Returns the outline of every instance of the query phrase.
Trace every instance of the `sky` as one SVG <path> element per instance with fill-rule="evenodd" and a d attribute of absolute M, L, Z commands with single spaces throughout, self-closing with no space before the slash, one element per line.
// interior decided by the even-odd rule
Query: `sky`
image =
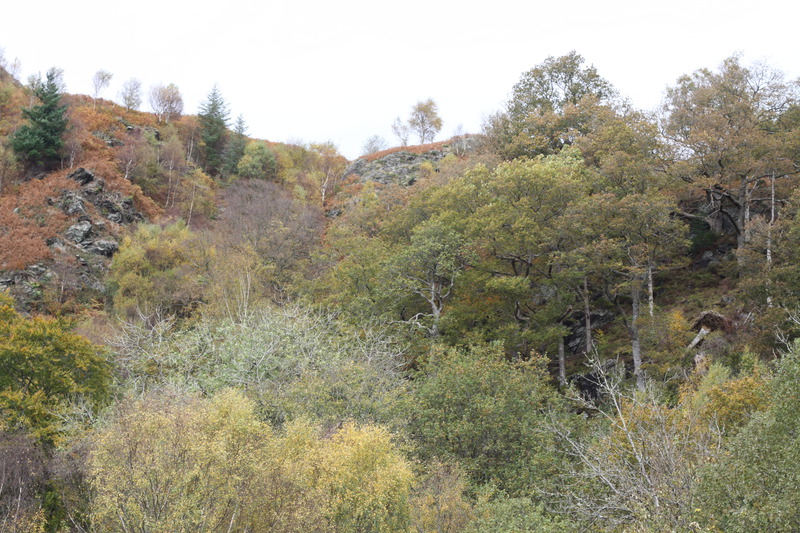
<path fill-rule="evenodd" d="M 457 132 L 478 133 L 485 117 L 501 109 L 521 74 L 551 57 L 577 51 L 639 109 L 654 110 L 678 77 L 700 68 L 715 69 L 726 58 L 739 52 L 745 65 L 764 60 L 793 80 L 800 75 L 797 23 L 800 7 L 787 0 L 552 1 L 530 0 L 494 0 L 487 2 L 424 0 L 385 2 L 354 0 L 227 0 L 223 2 L 158 0 L 111 2 L 105 0 L 42 0 L 35 2 L 8 2 L 0 8 L 0 45 L 7 59 L 20 58 L 20 80 L 55 66 L 63 69 L 68 93 L 92 94 L 92 77 L 100 68 L 113 74 L 110 86 L 99 96 L 119 101 L 118 90 L 130 77 L 140 79 L 145 93 L 142 110 L 149 111 L 146 94 L 152 85 L 175 83 L 184 97 L 184 113 L 195 114 L 215 83 L 230 107 L 232 119 L 242 114 L 251 137 L 291 143 L 333 142 L 349 160 L 358 157 L 367 138 L 377 134 L 391 146 L 399 143 L 389 128 L 396 116 L 406 120 L 413 104 L 432 97 L 445 124 L 436 140 L 447 139 Z"/>

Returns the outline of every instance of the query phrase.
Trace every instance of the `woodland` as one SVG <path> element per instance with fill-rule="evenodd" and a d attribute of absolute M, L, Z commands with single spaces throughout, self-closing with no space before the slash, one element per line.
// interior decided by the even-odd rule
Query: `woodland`
<path fill-rule="evenodd" d="M 744 64 L 739 55 L 680 77 L 666 90 L 659 110 L 639 111 L 577 52 L 547 59 L 521 75 L 504 106 L 486 119 L 482 131 L 436 142 L 443 125 L 434 100 L 420 101 L 391 125 L 399 145 L 373 135 L 356 162 L 347 161 L 332 143 L 279 143 L 249 137 L 244 116 L 230 117 L 230 104 L 215 85 L 197 110 L 185 110 L 179 87 L 127 80 L 113 100 L 103 97 L 114 74 L 101 70 L 93 78 L 94 95 L 68 94 L 58 67 L 22 82 L 15 77 L 20 67 L 0 53 L 0 532 L 407 532 L 423 533 L 612 532 L 787 532 L 800 531 L 800 80 L 788 80 L 774 64 Z M 370 179 L 369 167 L 395 178 Z"/>

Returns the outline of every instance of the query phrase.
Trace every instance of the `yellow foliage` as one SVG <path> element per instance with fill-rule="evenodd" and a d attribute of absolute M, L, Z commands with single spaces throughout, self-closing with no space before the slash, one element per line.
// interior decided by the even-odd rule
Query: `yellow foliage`
<path fill-rule="evenodd" d="M 349 532 L 354 531 L 398 532 L 407 530 L 409 492 L 413 478 L 409 465 L 396 450 L 387 432 L 378 427 L 347 425 L 326 439 L 309 423 L 296 422 L 279 435 L 256 418 L 253 403 L 237 391 L 227 390 L 206 401 L 177 396 L 151 397 L 129 403 L 120 412 L 115 422 L 95 437 L 96 448 L 90 460 L 91 480 L 96 495 L 92 503 L 94 523 L 100 531 L 139 531 L 141 527 L 150 532 L 203 531 L 276 532 L 303 531 Z"/>
<path fill-rule="evenodd" d="M 720 364 L 714 362 L 696 385 L 689 383 L 682 392 L 682 401 L 688 405 L 707 421 L 718 424 L 723 431 L 731 433 L 746 423 L 753 413 L 768 408 L 767 384 L 769 375 L 760 365 L 754 365 L 752 372 L 732 378 L 728 369 Z"/>

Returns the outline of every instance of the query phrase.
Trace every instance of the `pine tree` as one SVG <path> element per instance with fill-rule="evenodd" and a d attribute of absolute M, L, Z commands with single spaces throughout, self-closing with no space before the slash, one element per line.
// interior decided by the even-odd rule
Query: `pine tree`
<path fill-rule="evenodd" d="M 227 141 L 227 128 L 229 117 L 229 112 L 227 104 L 222 97 L 216 84 L 209 94 L 206 101 L 201 106 L 198 115 L 201 126 L 201 156 L 204 170 L 208 175 L 216 176 L 220 174 L 224 160 L 223 154 Z"/>
<path fill-rule="evenodd" d="M 223 177 L 228 177 L 236 173 L 238 165 L 244 154 L 247 143 L 246 133 L 247 129 L 243 116 L 239 114 L 233 128 L 233 133 L 229 139 L 224 152 L 222 170 Z"/>
<path fill-rule="evenodd" d="M 61 105 L 62 92 L 58 82 L 58 71 L 52 67 L 47 73 L 45 83 L 39 82 L 34 85 L 34 95 L 40 100 L 40 104 L 23 110 L 23 115 L 29 120 L 12 136 L 12 147 L 18 156 L 32 165 L 49 170 L 55 167 L 60 159 L 60 151 L 63 145 L 63 136 L 67 128 L 66 106 Z"/>

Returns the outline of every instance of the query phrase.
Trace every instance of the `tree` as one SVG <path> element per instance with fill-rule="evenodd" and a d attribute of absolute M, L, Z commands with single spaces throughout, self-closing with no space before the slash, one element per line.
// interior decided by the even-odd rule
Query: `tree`
<path fill-rule="evenodd" d="M 179 395 L 148 396 L 124 404 L 111 424 L 94 435 L 95 448 L 90 459 L 92 488 L 96 492 L 92 502 L 93 525 L 100 531 L 167 533 L 173 531 L 214 532 L 267 532 L 286 533 L 305 531 L 390 533 L 408 531 L 409 496 L 413 475 L 409 464 L 394 446 L 387 431 L 374 426 L 359 426 L 349 423 L 325 437 L 309 423 L 291 423 L 279 434 L 257 418 L 254 403 L 241 393 L 225 389 L 206 401 Z"/>
<path fill-rule="evenodd" d="M 513 120 L 520 120 L 529 115 L 550 111 L 562 113 L 568 105 L 576 105 L 585 97 L 590 96 L 600 101 L 607 101 L 616 94 L 610 83 L 599 75 L 593 66 L 584 67 L 584 58 L 574 50 L 566 55 L 559 57 L 548 56 L 543 63 L 524 73 L 513 89 L 511 98 L 507 104 L 507 110 Z"/>
<path fill-rule="evenodd" d="M 412 109 L 408 122 L 408 127 L 419 136 L 420 144 L 425 144 L 434 140 L 437 133 L 441 130 L 443 123 L 442 119 L 438 116 L 438 105 L 430 98 L 426 100 L 418 102 Z"/>
<path fill-rule="evenodd" d="M 409 398 L 410 428 L 423 461 L 433 458 L 461 463 L 475 485 L 492 483 L 512 496 L 529 496 L 538 489 L 545 493 L 552 485 L 559 461 L 555 454 L 553 436 L 544 425 L 550 412 L 557 413 L 558 398 L 548 384 L 541 359 L 535 357 L 527 361 L 508 362 L 501 347 L 496 345 L 479 345 L 460 349 L 434 349 L 427 357 L 416 380 L 413 396 Z"/>
<path fill-rule="evenodd" d="M 800 345 L 796 341 L 779 361 L 773 379 L 767 384 L 769 391 L 769 405 L 767 409 L 755 415 L 728 444 L 719 459 L 703 468 L 698 494 L 697 512 L 712 529 L 741 533 L 755 531 L 791 532 L 800 528 L 800 509 L 796 488 L 800 474 L 800 403 L 797 392 L 797 385 L 800 380 Z"/>
<path fill-rule="evenodd" d="M 581 518 L 595 530 L 600 526 L 612 531 L 689 531 L 697 511 L 697 500 L 694 492 L 700 467 L 720 458 L 721 432 L 713 417 L 708 417 L 697 408 L 691 394 L 681 397 L 676 406 L 670 406 L 652 381 L 642 390 L 628 391 L 624 385 L 625 375 L 624 364 L 605 363 L 594 360 L 592 376 L 601 394 L 596 403 L 574 392 L 571 398 L 582 411 L 594 413 L 596 417 L 584 435 L 556 422 L 551 426 L 567 446 L 567 453 L 575 459 L 561 474 L 563 484 L 559 504 L 570 515 Z"/>
<path fill-rule="evenodd" d="M 109 85 L 113 75 L 109 72 L 101 69 L 97 71 L 94 75 L 92 80 L 92 84 L 94 91 L 94 95 L 95 103 L 93 103 L 93 108 L 95 107 L 97 98 L 98 98 L 101 91 Z"/>
<path fill-rule="evenodd" d="M 486 128 L 490 144 L 508 160 L 524 155 L 530 156 L 555 153 L 573 142 L 576 137 L 590 131 L 594 117 L 600 108 L 609 106 L 616 93 L 610 83 L 601 77 L 592 66 L 584 67 L 584 58 L 574 51 L 565 56 L 548 58 L 540 65 L 523 74 L 513 90 L 511 99 L 506 103 L 505 110 L 489 118 Z"/>
<path fill-rule="evenodd" d="M 750 221 L 755 211 L 772 198 L 766 190 L 774 178 L 780 180 L 797 173 L 797 160 L 789 148 L 797 137 L 798 125 L 782 119 L 800 100 L 800 84 L 784 82 L 782 73 L 762 64 L 748 68 L 740 64 L 739 57 L 733 56 L 725 60 L 717 71 L 702 69 L 678 79 L 676 86 L 668 89 L 664 112 L 664 130 L 675 151 L 672 173 L 697 187 L 705 196 L 699 218 L 705 219 L 716 232 L 729 231 L 737 236 L 737 249 L 742 250 L 751 237 Z M 761 212 L 770 211 L 762 206 Z"/>
<path fill-rule="evenodd" d="M 275 180 L 277 171 L 277 163 L 274 155 L 264 142 L 255 140 L 247 143 L 245 147 L 243 155 L 237 166 L 237 172 L 242 178 Z"/>
<path fill-rule="evenodd" d="M 108 281 L 115 311 L 119 316 L 132 318 L 142 314 L 146 316 L 155 313 L 189 316 L 203 298 L 201 286 L 201 272 L 194 267 L 203 265 L 202 255 L 204 251 L 198 247 L 186 223 L 180 221 L 163 228 L 157 225 L 141 224 L 131 236 L 125 238 L 111 265 Z"/>
<path fill-rule="evenodd" d="M 179 118 L 183 111 L 183 99 L 177 86 L 171 83 L 166 86 L 159 84 L 152 87 L 150 91 L 149 99 L 151 107 L 156 115 L 159 123 L 163 121 L 168 124 L 170 120 Z"/>
<path fill-rule="evenodd" d="M 141 88 L 141 81 L 135 78 L 131 78 L 123 83 L 119 96 L 123 104 L 128 111 L 134 110 L 138 110 L 142 103 Z"/>
<path fill-rule="evenodd" d="M 219 176 L 224 160 L 224 150 L 227 143 L 228 135 L 227 129 L 229 118 L 228 106 L 219 91 L 218 86 L 214 85 L 205 102 L 201 104 L 198 116 L 200 123 L 200 158 L 205 172 L 212 176 Z"/>
<path fill-rule="evenodd" d="M 659 266 L 675 264 L 688 245 L 686 237 L 688 228 L 682 221 L 671 216 L 676 209 L 673 201 L 663 195 L 657 194 L 640 195 L 633 194 L 618 198 L 609 194 L 597 194 L 585 198 L 583 202 L 574 205 L 572 215 L 568 220 L 583 236 L 583 244 L 570 252 L 572 261 L 590 263 L 592 274 L 597 277 L 599 285 L 607 299 L 616 307 L 630 337 L 634 371 L 639 388 L 644 388 L 645 384 L 639 323 L 643 300 L 647 294 L 652 316 L 653 274 Z"/>
<path fill-rule="evenodd" d="M 415 227 L 411 236 L 409 245 L 401 250 L 390 263 L 389 269 L 396 278 L 398 291 L 402 294 L 412 293 L 425 301 L 431 312 L 421 312 L 414 316 L 411 320 L 427 330 L 431 337 L 437 337 L 440 333 L 441 316 L 445 303 L 450 297 L 457 277 L 467 267 L 470 254 L 467 240 L 457 232 L 440 221 L 432 219 Z M 421 317 L 430 317 L 430 325 L 422 325 Z"/>
<path fill-rule="evenodd" d="M 247 128 L 243 116 L 239 115 L 234 123 L 233 132 L 229 137 L 223 156 L 222 175 L 228 177 L 236 174 L 238 165 L 244 155 L 247 142 Z"/>
<path fill-rule="evenodd" d="M 386 149 L 388 146 L 385 139 L 378 135 L 373 135 L 365 142 L 362 148 L 362 155 L 370 155 Z"/>
<path fill-rule="evenodd" d="M 571 203 L 581 199 L 587 193 L 589 172 L 576 150 L 537 159 L 522 159 L 501 164 L 490 174 L 475 173 L 473 178 L 453 182 L 452 188 L 461 187 L 475 191 L 471 200 L 475 210 L 467 220 L 470 231 L 479 246 L 487 252 L 486 262 L 477 267 L 490 274 L 482 289 L 499 304 L 492 314 L 502 316 L 506 323 L 502 327 L 492 325 L 500 338 L 504 338 L 508 349 L 527 357 L 533 346 L 543 350 L 556 342 L 563 353 L 564 321 L 574 299 L 571 288 L 559 264 L 558 255 L 564 248 L 564 234 L 559 222 Z M 561 356 L 560 369 L 565 365 Z"/>
<path fill-rule="evenodd" d="M 12 79 L 16 79 L 21 69 L 21 61 L 17 57 L 13 61 L 6 57 L 4 48 L 0 47 L 0 81 L 3 81 L 4 74 L 7 73 Z"/>
<path fill-rule="evenodd" d="M 23 109 L 23 116 L 28 119 L 28 123 L 21 126 L 12 136 L 12 146 L 16 154 L 22 159 L 35 166 L 43 167 L 46 171 L 54 168 L 60 159 L 60 151 L 64 143 L 63 138 L 67 125 L 66 106 L 61 105 L 62 91 L 59 85 L 59 71 L 52 67 L 47 73 L 45 83 L 38 82 L 34 85 L 33 93 L 40 102 L 39 106 Z"/>
<path fill-rule="evenodd" d="M 410 127 L 405 123 L 398 117 L 393 121 L 391 127 L 392 131 L 398 138 L 402 146 L 407 146 L 410 134 Z"/>
<path fill-rule="evenodd" d="M 53 444 L 59 437 L 60 416 L 69 412 L 71 402 L 85 400 L 88 405 L 99 406 L 106 400 L 111 380 L 110 367 L 101 349 L 82 337 L 71 332 L 67 322 L 45 317 L 24 318 L 15 311 L 11 298 L 0 292 L 0 415 L 9 428 L 26 430 L 46 444 Z"/>

